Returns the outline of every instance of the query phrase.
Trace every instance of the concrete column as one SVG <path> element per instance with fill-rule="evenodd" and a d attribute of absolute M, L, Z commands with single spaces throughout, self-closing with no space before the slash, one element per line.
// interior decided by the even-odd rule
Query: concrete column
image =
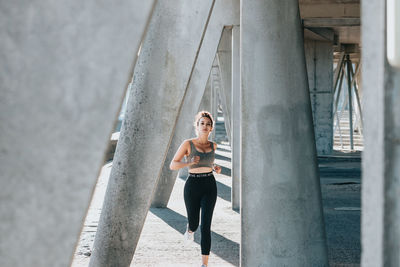
<path fill-rule="evenodd" d="M 222 82 L 221 87 L 223 112 L 224 116 L 225 128 L 227 133 L 228 139 L 230 144 L 232 144 L 231 129 L 231 116 L 232 82 L 232 28 L 227 26 L 223 31 L 218 49 L 217 56 L 218 64 L 220 72 L 221 82 Z"/>
<path fill-rule="evenodd" d="M 205 110 L 211 112 L 211 84 L 210 77 L 207 81 L 205 89 L 202 97 L 201 100 L 198 110 L 200 111 Z"/>
<path fill-rule="evenodd" d="M 222 88 L 221 90 L 222 84 L 221 80 L 220 69 L 218 63 L 217 55 L 215 55 L 215 59 L 214 59 L 211 71 L 212 81 L 213 89 L 214 87 L 216 106 L 216 113 L 215 111 L 216 117 L 216 122 L 220 108 L 223 113 L 222 94 L 221 95 Z M 221 139 L 225 141 L 225 137 L 227 138 L 226 134 L 226 130 L 225 121 L 224 123 L 224 127 L 225 131 L 219 132 L 221 133 L 217 133 L 217 129 L 216 128 L 214 132 L 215 134 L 215 139 L 218 143 Z M 230 140 L 226 140 L 226 141 L 230 142 L 228 141 Z"/>
<path fill-rule="evenodd" d="M 400 246 L 400 168 L 400 110 L 400 70 L 392 67 L 387 63 L 386 46 L 386 34 L 385 1 L 374 0 L 361 2 L 362 13 L 362 32 L 367 33 L 362 35 L 363 52 L 362 57 L 362 80 L 364 95 L 363 99 L 364 109 L 364 147 L 362 167 L 363 171 L 362 212 L 362 249 L 361 264 L 366 267 L 373 266 L 400 266 L 399 250 Z"/>
<path fill-rule="evenodd" d="M 217 115 L 218 116 L 217 112 L 218 104 L 218 100 L 217 89 L 212 76 L 212 72 L 210 72 L 211 91 L 211 109 L 210 111 L 213 116 L 215 120 L 216 123 L 217 119 Z M 211 134 L 212 141 L 213 140 L 215 140 L 216 129 L 215 127 Z"/>
<path fill-rule="evenodd" d="M 134 73 L 134 79 L 126 113 L 119 138 L 96 236 L 90 266 L 98 267 L 107 266 L 129 266 L 131 262 L 152 198 L 153 193 L 166 156 L 177 118 L 185 92 L 193 71 L 192 67 L 197 58 L 197 53 L 200 47 L 203 34 L 207 26 L 207 21 L 213 6 L 213 1 L 164 0 L 166 1 L 157 1 Z"/>
<path fill-rule="evenodd" d="M 241 112 L 240 77 L 240 26 L 233 26 L 232 31 L 232 111 L 232 119 L 231 123 L 232 127 L 232 141 L 231 145 L 232 153 L 232 186 L 231 197 L 232 209 L 236 210 L 240 210 L 240 191 L 241 169 L 241 153 L 240 148 L 241 144 L 240 125 Z"/>
<path fill-rule="evenodd" d="M 311 40 L 304 41 L 309 87 L 312 109 L 316 146 L 318 155 L 328 155 L 332 153 L 333 145 L 333 110 L 332 112 L 333 103 L 333 43 Z"/>
<path fill-rule="evenodd" d="M 218 87 L 215 83 L 212 72 L 212 68 L 210 72 L 211 90 L 211 109 L 210 111 L 211 113 L 214 117 L 215 122 L 215 126 L 217 126 L 218 108 L 219 99 L 217 91 L 218 90 L 217 86 Z M 211 139 L 214 140 L 215 140 L 216 127 L 215 129 L 214 127 L 214 131 L 211 132 Z"/>
<path fill-rule="evenodd" d="M 217 116 L 218 116 L 217 112 L 218 104 L 217 89 L 213 81 L 211 71 L 210 73 L 211 91 L 211 109 L 210 111 L 213 116 L 215 120 L 215 123 L 217 120 Z M 215 129 L 214 130 L 211 134 L 213 141 L 215 138 Z"/>
<path fill-rule="evenodd" d="M 206 87 L 214 57 L 216 53 L 223 26 L 228 23 L 238 23 L 239 17 L 239 1 L 222 0 L 215 2 L 199 53 L 198 58 L 194 65 L 193 74 L 188 85 L 187 90 L 177 121 L 173 137 L 165 161 L 152 202 L 152 207 L 166 207 L 169 199 L 177 176 L 177 172 L 169 170 L 169 165 L 181 143 L 186 139 L 190 138 L 193 130 L 193 124 L 194 116 L 198 111 L 200 103 L 204 94 L 204 88 Z M 178 174 L 182 177 L 187 177 L 187 169 L 182 169 Z"/>
<path fill-rule="evenodd" d="M 129 82 L 136 56 L 147 21 L 151 13 L 153 1 L 122 1 L 117 5 L 105 3 L 101 6 L 95 1 L 58 1 L 35 0 L 31 1 L 0 1 L 0 60 L 2 67 L 0 75 L 0 185 L 2 189 L 0 193 L 0 266 L 68 266 L 71 262 L 75 247 L 97 178 L 126 88 Z"/>
<path fill-rule="evenodd" d="M 302 32 L 297 1 L 287 1 L 274 0 L 270 1 L 247 1 L 241 3 L 241 75 L 242 97 L 242 167 L 241 240 L 241 266 L 328 266 L 326 240 L 325 235 L 313 129 L 310 99 L 309 95 Z"/>

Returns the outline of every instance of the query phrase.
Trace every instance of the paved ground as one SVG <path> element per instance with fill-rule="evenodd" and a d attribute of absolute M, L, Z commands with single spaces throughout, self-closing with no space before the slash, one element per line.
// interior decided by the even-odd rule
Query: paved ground
<path fill-rule="evenodd" d="M 329 252 L 330 266 L 358 266 L 360 255 L 360 161 L 359 156 L 337 154 L 335 157 L 320 158 L 321 187 L 322 191 Z M 150 209 L 131 266 L 201 266 L 199 230 L 195 235 L 195 242 L 188 246 L 183 243 L 183 235 L 186 225 L 186 214 L 183 201 L 183 190 L 184 180 L 178 177 L 167 209 Z M 230 166 L 230 150 L 229 146 L 221 144 L 217 153 L 216 163 L 224 167 L 221 175 L 216 175 L 218 187 L 218 198 L 212 224 L 212 245 L 209 266 L 239 266 L 240 222 L 240 215 L 231 209 L 230 195 L 231 191 Z M 111 168 L 111 163 L 107 163 L 103 168 L 95 193 L 75 255 L 72 266 L 77 267 L 88 266 L 91 251 L 108 178 Z"/>

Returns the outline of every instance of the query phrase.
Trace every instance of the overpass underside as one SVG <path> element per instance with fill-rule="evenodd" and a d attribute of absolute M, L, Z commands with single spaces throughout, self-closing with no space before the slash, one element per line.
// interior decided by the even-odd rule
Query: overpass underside
<path fill-rule="evenodd" d="M 94 1 L 60 3 L 36 1 L 0 4 L 0 25 L 4 26 L 0 34 L 1 60 L 4 71 L 0 73 L 1 97 L 0 114 L 1 200 L 0 216 L 4 219 L 0 225 L 0 266 L 65 266 L 70 262 L 116 119 L 128 85 L 130 90 L 95 240 L 90 266 L 130 266 L 150 206 L 166 207 L 178 174 L 169 170 L 168 165 L 181 142 L 191 136 L 193 115 L 200 109 L 209 109 L 214 115 L 221 106 L 229 142 L 232 149 L 232 209 L 240 211 L 241 235 L 240 266 L 328 266 L 328 260 L 317 155 L 332 155 L 336 131 L 342 149 L 357 149 L 356 134 L 363 135 L 362 250 L 361 265 L 366 266 L 399 266 L 400 231 L 399 168 L 400 111 L 396 102 L 399 98 L 400 71 L 388 64 L 386 57 L 386 1 L 312 1 L 167 0 L 163 1 L 132 1 L 113 6 L 103 6 Z M 346 135 L 341 122 L 345 116 L 348 120 Z M 22 257 L 15 247 L 26 252 Z"/>

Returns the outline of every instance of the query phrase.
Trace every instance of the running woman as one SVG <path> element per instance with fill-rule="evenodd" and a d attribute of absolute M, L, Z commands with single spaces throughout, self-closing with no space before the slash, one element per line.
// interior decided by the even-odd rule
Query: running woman
<path fill-rule="evenodd" d="M 196 115 L 194 123 L 197 137 L 192 139 L 185 140 L 179 148 L 170 164 L 170 170 L 177 170 L 185 167 L 189 167 L 189 175 L 186 181 L 184 189 L 184 199 L 187 213 L 188 223 L 184 236 L 186 240 L 194 240 L 194 233 L 197 229 L 199 225 L 200 209 L 201 211 L 201 243 L 202 267 L 207 267 L 211 244 L 211 224 L 213 212 L 217 196 L 217 189 L 213 171 L 219 174 L 221 171 L 221 167 L 214 164 L 215 152 L 217 144 L 208 140 L 209 135 L 213 129 L 214 123 L 212 115 L 206 111 L 201 111 Z M 181 161 L 186 156 L 186 162 Z"/>

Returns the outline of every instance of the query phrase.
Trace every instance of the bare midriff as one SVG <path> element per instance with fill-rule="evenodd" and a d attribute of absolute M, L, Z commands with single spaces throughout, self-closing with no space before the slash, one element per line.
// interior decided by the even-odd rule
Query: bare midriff
<path fill-rule="evenodd" d="M 200 167 L 198 168 L 189 169 L 191 170 L 188 172 L 193 173 L 205 173 L 212 172 L 212 168 L 206 167 Z"/>

